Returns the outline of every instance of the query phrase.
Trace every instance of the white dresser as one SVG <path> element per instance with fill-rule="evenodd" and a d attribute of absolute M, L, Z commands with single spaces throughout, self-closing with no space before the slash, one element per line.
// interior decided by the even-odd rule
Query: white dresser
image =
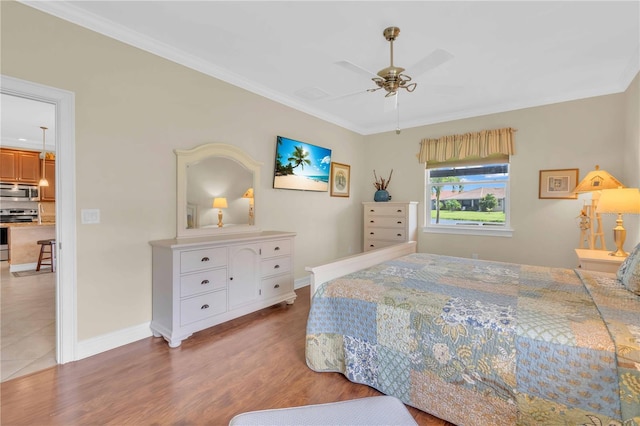
<path fill-rule="evenodd" d="M 368 251 L 404 242 L 413 241 L 417 241 L 417 208 L 418 202 L 413 201 L 409 202 L 364 202 L 363 247 L 364 251 Z"/>
<path fill-rule="evenodd" d="M 227 234 L 217 236 L 151 241 L 153 261 L 152 269 L 153 277 L 152 315 L 151 328 L 154 336 L 165 338 L 171 347 L 177 347 L 194 332 L 204 329 L 284 301 L 291 305 L 295 301 L 293 266 L 294 232 L 265 231 L 257 233 Z"/>

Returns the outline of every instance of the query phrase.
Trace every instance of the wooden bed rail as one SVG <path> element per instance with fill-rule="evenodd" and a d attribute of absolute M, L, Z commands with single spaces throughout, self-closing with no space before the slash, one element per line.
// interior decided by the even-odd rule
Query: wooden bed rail
<path fill-rule="evenodd" d="M 417 243 L 414 240 L 409 242 L 403 243 L 350 256 L 339 259 L 329 263 L 317 266 L 311 266 L 305 267 L 306 271 L 310 272 L 310 295 L 312 299 L 316 290 L 322 284 L 333 279 L 374 265 L 382 262 L 416 252 Z"/>

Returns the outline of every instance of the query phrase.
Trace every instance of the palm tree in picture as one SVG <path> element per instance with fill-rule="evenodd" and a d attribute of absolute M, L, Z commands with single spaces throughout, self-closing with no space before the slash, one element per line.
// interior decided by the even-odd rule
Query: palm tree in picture
<path fill-rule="evenodd" d="M 294 163 L 293 168 L 300 166 L 303 171 L 304 169 L 304 164 L 311 165 L 311 161 L 306 158 L 310 153 L 306 152 L 302 146 L 295 146 L 294 151 L 288 159 L 288 161 Z"/>
<path fill-rule="evenodd" d="M 463 192 L 464 186 L 459 183 L 461 178 L 457 177 L 442 177 L 440 178 L 431 178 L 431 183 L 452 183 L 452 190 L 454 191 Z M 440 219 L 440 197 L 443 186 L 435 185 L 431 187 L 434 194 L 436 198 L 435 206 L 436 210 L 436 224 L 438 224 Z"/>

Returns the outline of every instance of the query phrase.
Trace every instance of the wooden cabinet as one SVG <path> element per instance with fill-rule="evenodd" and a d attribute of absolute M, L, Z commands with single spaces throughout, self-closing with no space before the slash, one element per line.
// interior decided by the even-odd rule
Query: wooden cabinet
<path fill-rule="evenodd" d="M 364 202 L 363 251 L 367 251 L 409 241 L 417 241 L 417 206 L 418 202 L 413 201 L 411 202 Z"/>
<path fill-rule="evenodd" d="M 40 165 L 39 152 L 8 149 L 0 149 L 0 181 L 5 182 L 31 184 L 38 184 L 40 177 Z"/>
<path fill-rule="evenodd" d="M 40 188 L 40 195 L 41 201 L 55 201 L 56 196 L 55 189 L 56 180 L 55 179 L 55 160 L 45 160 L 44 168 L 45 172 L 45 176 L 50 186 Z"/>
<path fill-rule="evenodd" d="M 151 329 L 155 337 L 164 337 L 171 347 L 176 347 L 193 333 L 284 301 L 291 305 L 295 299 L 293 269 L 293 240 L 296 233 L 271 231 L 256 233 L 230 234 L 208 237 L 151 241 L 152 251 L 152 314 Z"/>

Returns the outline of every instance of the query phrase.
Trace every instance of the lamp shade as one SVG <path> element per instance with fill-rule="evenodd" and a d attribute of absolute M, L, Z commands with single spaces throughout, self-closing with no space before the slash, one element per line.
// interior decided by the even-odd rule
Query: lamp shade
<path fill-rule="evenodd" d="M 224 197 L 215 197 L 213 201 L 213 208 L 228 208 L 227 199 Z"/>
<path fill-rule="evenodd" d="M 619 188 L 617 189 L 607 189 L 602 191 L 596 211 L 597 213 L 628 214 L 640 214 L 640 190 L 637 188 Z"/>
<path fill-rule="evenodd" d="M 254 198 L 254 192 L 253 188 L 248 188 L 242 197 L 243 198 L 247 198 L 251 199 Z"/>
<path fill-rule="evenodd" d="M 624 188 L 624 185 L 609 173 L 603 170 L 600 170 L 598 165 L 596 165 L 594 170 L 588 173 L 579 183 L 574 190 L 575 193 L 579 193 L 603 190 L 604 189 L 609 189 Z"/>

